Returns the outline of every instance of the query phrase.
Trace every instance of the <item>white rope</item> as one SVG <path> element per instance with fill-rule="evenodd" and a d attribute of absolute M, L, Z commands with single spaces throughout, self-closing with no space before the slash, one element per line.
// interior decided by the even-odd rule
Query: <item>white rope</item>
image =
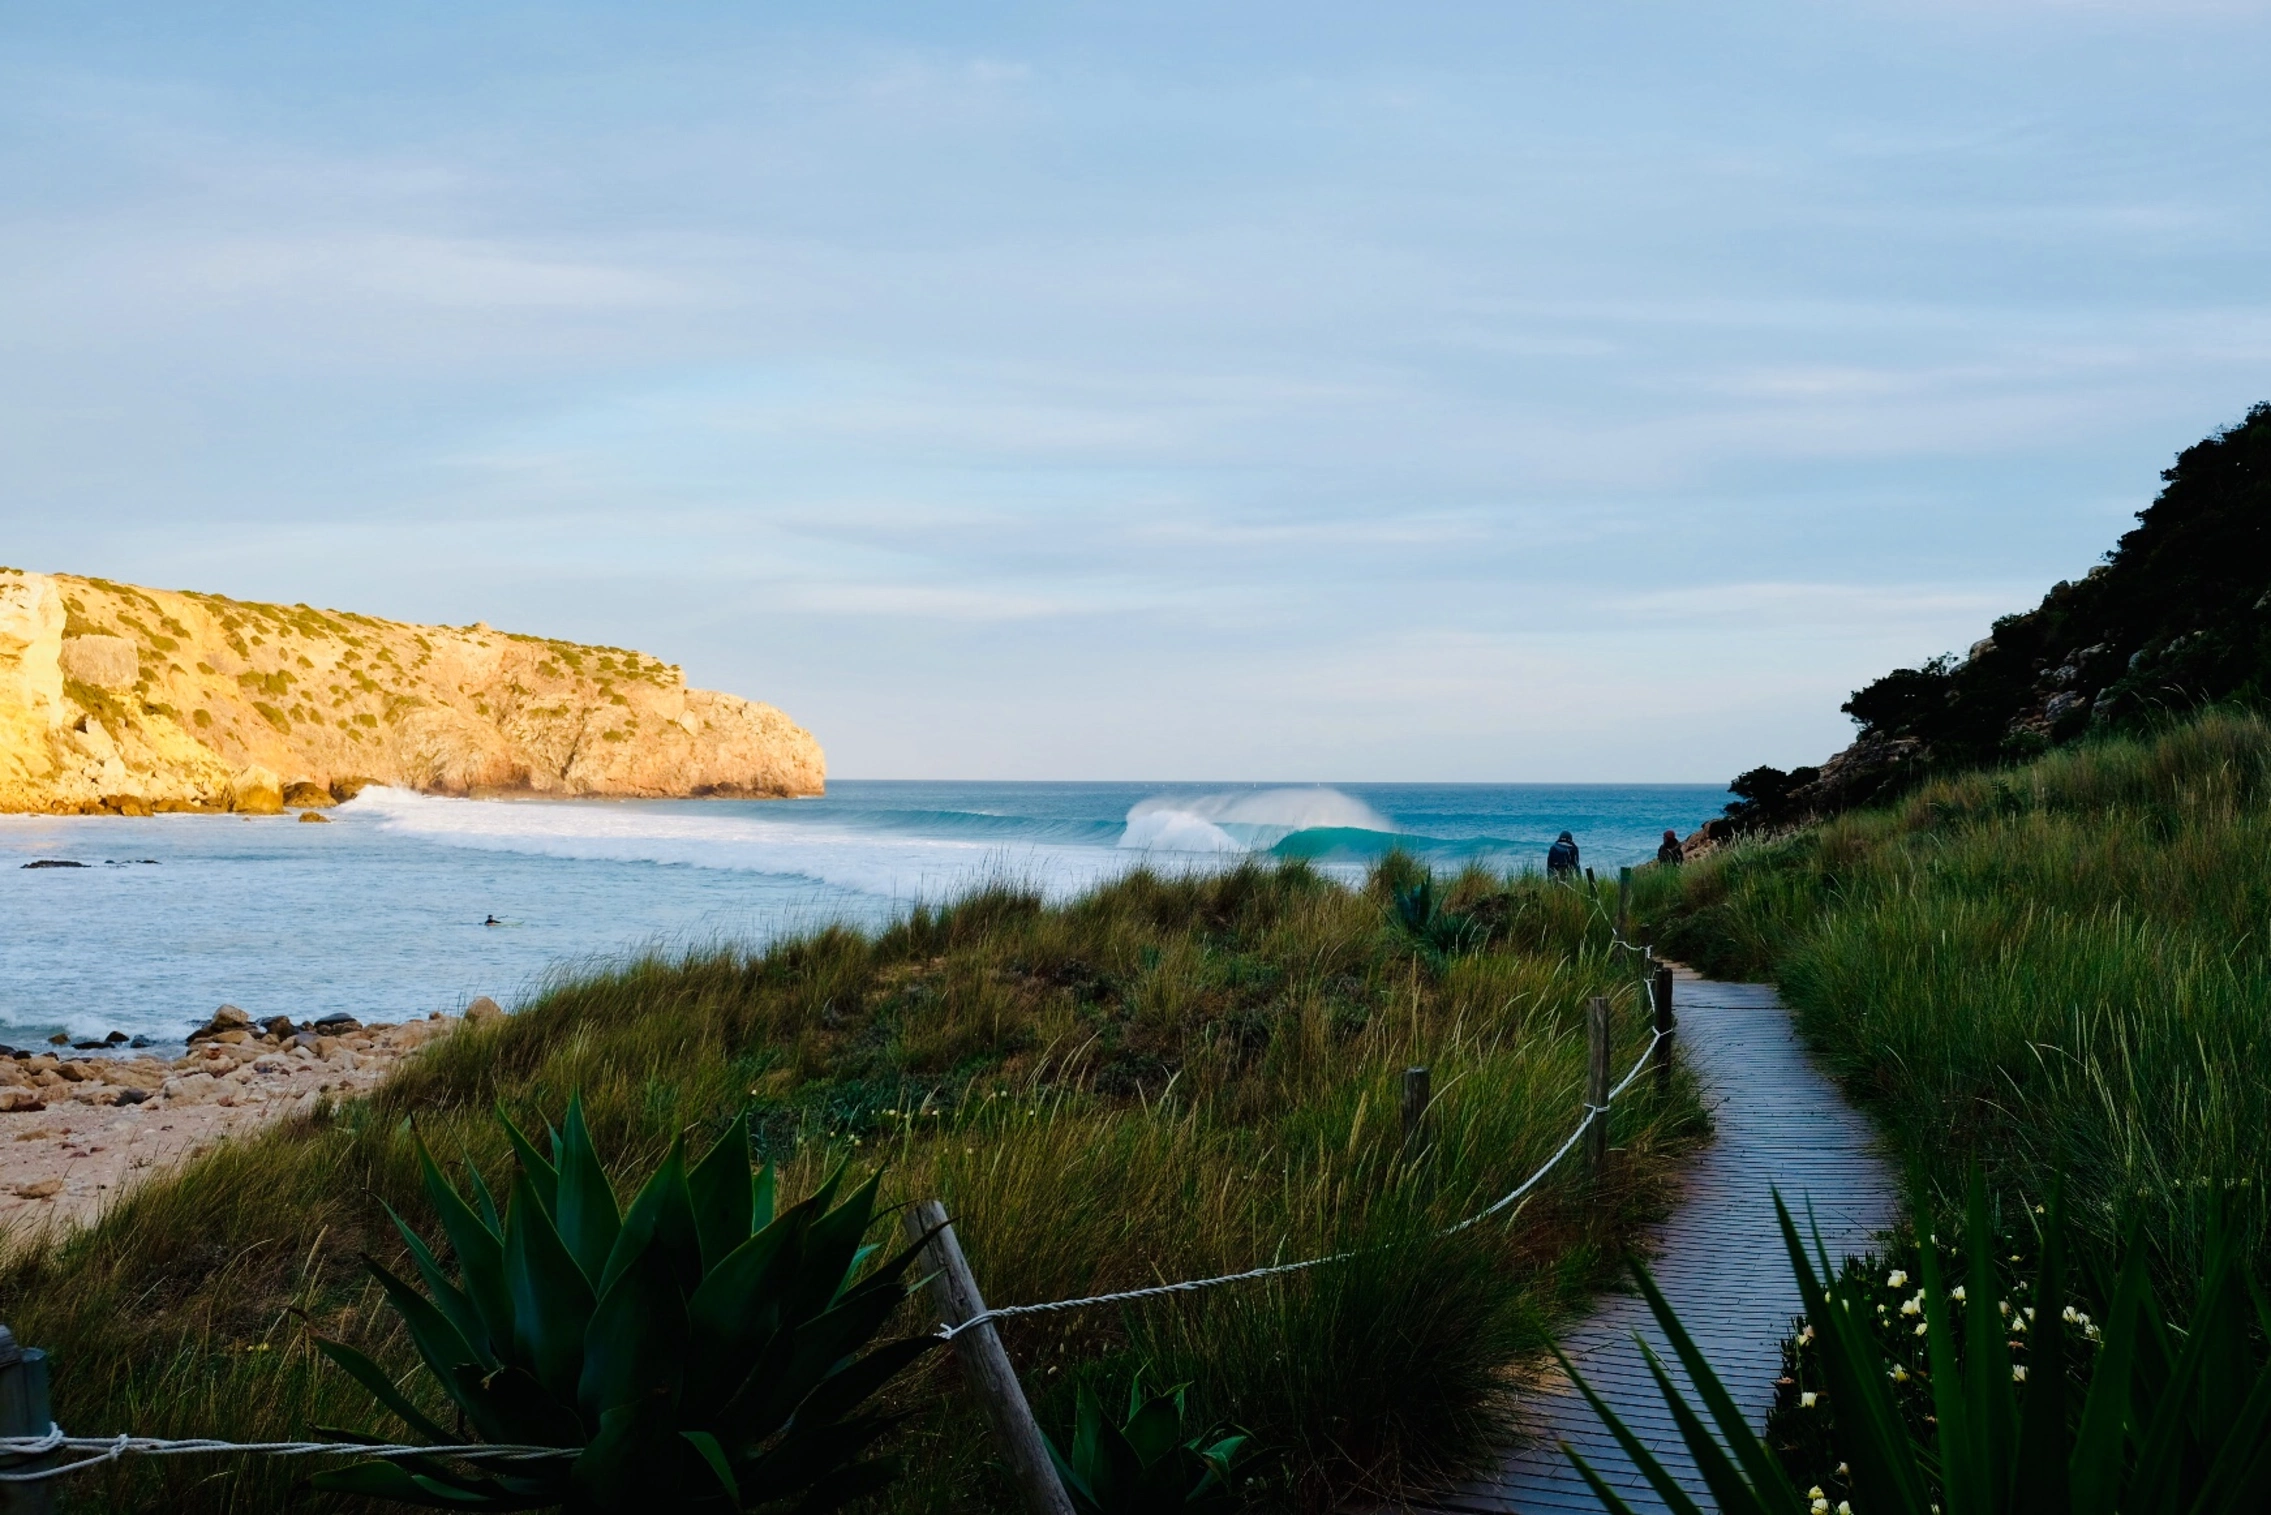
<path fill-rule="evenodd" d="M 1241 1272 L 1065 1300 L 991 1308 L 955 1325 L 940 1325 L 933 1333 L 948 1342 L 964 1331 L 999 1319 L 1069 1310 L 1202 1290 L 1212 1287 L 1291 1273 L 1360 1256 L 1358 1249 L 1325 1256 L 1246 1270 Z M 1584 1117 L 1563 1144 L 1525 1180 L 1481 1212 L 1446 1228 L 1441 1235 L 1452 1236 L 1484 1221 L 1519 1200 L 1544 1179 L 1579 1142 L 1595 1121 L 1609 1114 L 1610 1104 L 1586 1104 Z M 1655 1031 L 1626 1076 L 1609 1091 L 1611 1102 L 1643 1072 L 1652 1054 L 1668 1033 Z"/>
<path fill-rule="evenodd" d="M 381 1458 L 434 1457 L 520 1461 L 579 1456 L 583 1449 L 509 1444 L 482 1444 L 427 1446 L 404 1444 L 367 1445 L 337 1442 L 289 1442 L 239 1443 L 207 1438 L 172 1440 L 122 1434 L 112 1438 L 68 1436 L 54 1423 L 45 1436 L 0 1437 L 0 1457 L 34 1457 L 64 1450 L 97 1454 L 71 1463 L 19 1472 L 0 1472 L 0 1482 L 36 1482 L 116 1460 L 126 1454 L 177 1455 L 247 1452 L 281 1456 L 346 1455 Z"/>

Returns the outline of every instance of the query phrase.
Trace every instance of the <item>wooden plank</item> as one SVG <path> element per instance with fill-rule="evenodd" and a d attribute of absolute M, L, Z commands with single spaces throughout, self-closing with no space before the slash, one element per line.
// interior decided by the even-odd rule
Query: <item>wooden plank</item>
<path fill-rule="evenodd" d="M 1833 1253 L 1864 1251 L 1898 1219 L 1897 1184 L 1870 1128 L 1809 1058 L 1780 999 L 1769 986 L 1710 982 L 1681 970 L 1676 985 L 1680 1057 L 1696 1071 L 1714 1112 L 1714 1141 L 1694 1162 L 1674 1211 L 1647 1239 L 1652 1274 L 1753 1425 L 1763 1426 L 1780 1369 L 1779 1343 L 1801 1310 L 1772 1206 L 1776 1186 L 1803 1226 L 1808 1205 Z M 1666 1508 L 1573 1388 L 1565 1384 L 1524 1404 L 1525 1442 L 1472 1482 L 1410 1508 L 1470 1515 L 1598 1510 L 1600 1505 L 1559 1448 L 1567 1440 L 1643 1515 Z M 1642 1299 L 1612 1294 L 1564 1334 L 1563 1347 L 1583 1374 L 1706 1509 L 1713 1505 L 1632 1340 L 1637 1331 L 1668 1361 L 1671 1355 Z M 1687 1376 L 1672 1364 L 1673 1379 L 1684 1387 Z"/>

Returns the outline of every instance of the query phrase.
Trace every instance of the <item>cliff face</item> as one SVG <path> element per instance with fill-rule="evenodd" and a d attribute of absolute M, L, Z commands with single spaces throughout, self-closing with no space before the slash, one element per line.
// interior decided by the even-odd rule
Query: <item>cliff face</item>
<path fill-rule="evenodd" d="M 686 686 L 678 669 L 639 653 L 496 631 L 406 624 L 358 615 L 0 569 L 0 811 L 144 813 L 170 809 L 274 810 L 285 803 L 318 804 L 372 782 L 452 795 L 515 792 L 569 796 L 808 796 L 824 791 L 824 757 L 815 739 L 774 707 Z"/>

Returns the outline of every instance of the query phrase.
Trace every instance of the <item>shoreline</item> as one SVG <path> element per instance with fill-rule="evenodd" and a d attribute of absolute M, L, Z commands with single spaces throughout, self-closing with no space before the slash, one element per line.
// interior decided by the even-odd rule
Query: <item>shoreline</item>
<path fill-rule="evenodd" d="M 13 1245 L 87 1225 L 142 1179 L 153 1177 L 231 1137 L 295 1114 L 367 1093 L 405 1059 L 464 1026 L 502 1018 L 502 1009 L 484 996 L 456 1017 L 440 1014 L 394 1024 L 328 1022 L 321 1030 L 278 1017 L 261 1026 L 227 1005 L 192 1036 L 184 1054 L 171 1058 L 149 1051 L 84 1055 L 89 1049 L 16 1052 L 0 1061 L 0 1238 Z"/>

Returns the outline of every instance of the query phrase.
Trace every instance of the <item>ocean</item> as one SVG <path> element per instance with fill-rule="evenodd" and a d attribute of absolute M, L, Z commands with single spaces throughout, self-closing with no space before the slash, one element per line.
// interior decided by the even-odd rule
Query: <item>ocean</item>
<path fill-rule="evenodd" d="M 1720 810 L 1727 791 L 1714 785 L 1258 785 L 834 781 L 826 798 L 790 801 L 459 800 L 377 788 L 328 813 L 331 825 L 235 816 L 83 817 L 0 816 L 0 1042 L 35 1046 L 57 1031 L 88 1039 L 116 1030 L 175 1043 L 222 1004 L 303 1020 L 342 1010 L 366 1020 L 401 1020 L 489 995 L 510 1007 L 551 975 L 643 952 L 730 942 L 755 945 L 835 921 L 876 927 L 921 900 L 945 899 L 977 882 L 1008 878 L 1062 899 L 1138 865 L 1167 870 L 1216 867 L 1250 855 L 1302 858 L 1350 880 L 1395 846 L 1439 869 L 1535 870 L 1556 833 L 1572 830 L 1589 866 L 1609 869 L 1651 857 L 1665 827 L 1685 833 Z"/>

